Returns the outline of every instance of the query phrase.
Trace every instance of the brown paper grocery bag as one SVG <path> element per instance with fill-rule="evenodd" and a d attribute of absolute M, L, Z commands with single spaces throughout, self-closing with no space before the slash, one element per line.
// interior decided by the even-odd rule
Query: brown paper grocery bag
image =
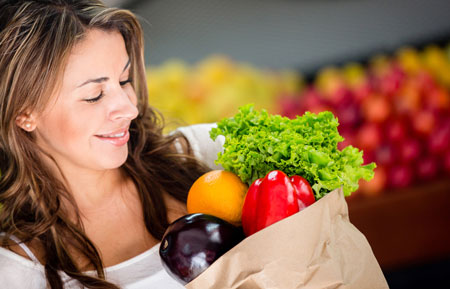
<path fill-rule="evenodd" d="M 299 288 L 347 288 L 364 289 L 389 288 L 383 274 L 367 240 L 349 221 L 347 204 L 344 198 L 342 190 L 338 189 L 330 193 L 312 205 L 300 212 L 268 227 L 245 239 L 215 262 L 205 271 L 187 285 L 187 289 L 226 288 L 252 289 L 263 288 L 278 288 L 282 289 Z"/>

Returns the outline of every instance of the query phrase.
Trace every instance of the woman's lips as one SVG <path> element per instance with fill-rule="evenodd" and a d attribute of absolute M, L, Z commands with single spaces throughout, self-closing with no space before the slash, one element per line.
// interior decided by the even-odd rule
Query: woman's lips
<path fill-rule="evenodd" d="M 129 138 L 129 133 L 128 129 L 126 129 L 119 133 L 112 134 L 106 135 L 96 135 L 97 138 L 101 140 L 119 147 L 122 146 L 128 142 Z"/>

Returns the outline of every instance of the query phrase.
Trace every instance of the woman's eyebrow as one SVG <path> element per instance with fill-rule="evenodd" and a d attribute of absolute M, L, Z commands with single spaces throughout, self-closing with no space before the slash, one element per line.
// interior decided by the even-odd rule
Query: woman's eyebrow
<path fill-rule="evenodd" d="M 77 87 L 78 88 L 85 85 L 89 83 L 99 83 L 104 82 L 110 79 L 107 77 L 99 77 L 101 78 L 91 79 L 90 79 L 86 81 Z"/>
<path fill-rule="evenodd" d="M 99 83 L 104 82 L 110 79 L 107 77 L 101 77 L 99 78 L 93 79 L 89 79 L 77 87 L 78 88 L 85 85 L 89 83 Z M 127 70 L 127 69 L 130 65 L 131 62 L 129 58 L 128 60 L 122 72 L 122 73 Z"/>

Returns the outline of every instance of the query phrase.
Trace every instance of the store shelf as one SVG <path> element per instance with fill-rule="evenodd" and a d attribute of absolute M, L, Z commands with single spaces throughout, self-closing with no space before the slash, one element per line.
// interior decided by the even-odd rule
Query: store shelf
<path fill-rule="evenodd" d="M 348 200 L 350 220 L 367 238 L 379 263 L 383 270 L 393 270 L 407 266 L 446 259 L 450 258 L 450 179 L 446 179 L 438 181 L 427 183 L 411 188 L 385 192 L 380 196 L 352 199 Z"/>

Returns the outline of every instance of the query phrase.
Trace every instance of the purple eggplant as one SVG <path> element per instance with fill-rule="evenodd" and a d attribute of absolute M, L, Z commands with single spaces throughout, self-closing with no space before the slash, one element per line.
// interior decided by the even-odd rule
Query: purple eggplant
<path fill-rule="evenodd" d="M 162 239 L 159 251 L 163 266 L 170 275 L 184 285 L 188 283 L 209 267 L 212 263 L 238 243 L 243 240 L 244 236 L 242 229 L 231 224 L 219 218 L 205 214 L 197 213 L 183 216 L 169 225 Z"/>

